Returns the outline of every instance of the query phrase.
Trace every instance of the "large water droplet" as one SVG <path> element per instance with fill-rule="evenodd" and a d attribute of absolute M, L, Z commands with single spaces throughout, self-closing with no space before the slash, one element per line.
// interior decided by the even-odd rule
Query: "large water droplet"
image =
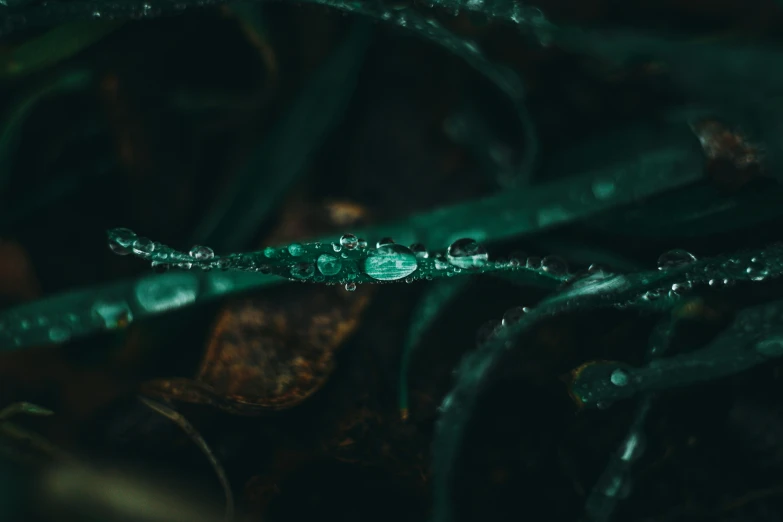
<path fill-rule="evenodd" d="M 304 252 L 304 247 L 299 243 L 291 243 L 288 247 L 288 251 L 291 256 L 301 256 Z"/>
<path fill-rule="evenodd" d="M 541 261 L 541 267 L 544 271 L 553 275 L 566 275 L 568 272 L 568 265 L 566 261 L 558 256 L 551 255 L 544 257 Z"/>
<path fill-rule="evenodd" d="M 134 253 L 141 256 L 148 256 L 152 254 L 155 249 L 155 245 L 152 241 L 147 238 L 143 237 L 139 237 L 133 242 L 132 247 Z"/>
<path fill-rule="evenodd" d="M 136 234 L 131 230 L 127 228 L 116 228 L 109 231 L 109 247 L 115 254 L 122 255 L 127 255 L 131 253 L 131 247 L 133 242 L 136 238 Z"/>
<path fill-rule="evenodd" d="M 488 254 L 485 248 L 480 244 L 474 240 L 469 238 L 463 238 L 455 241 L 450 245 L 447 251 L 447 260 L 453 265 L 459 268 L 469 269 L 482 267 L 486 265 L 488 261 Z"/>
<path fill-rule="evenodd" d="M 696 261 L 697 259 L 694 255 L 687 251 L 682 249 L 674 249 L 663 254 L 658 258 L 657 265 L 659 270 L 667 270 L 687 265 Z"/>
<path fill-rule="evenodd" d="M 417 258 L 408 248 L 397 244 L 387 244 L 369 253 L 363 264 L 364 272 L 369 276 L 378 280 L 396 280 L 404 278 L 414 272 L 418 267 Z"/>
<path fill-rule="evenodd" d="M 196 260 L 208 260 L 214 258 L 214 253 L 211 248 L 206 246 L 197 245 L 192 247 L 188 254 Z"/>
<path fill-rule="evenodd" d="M 290 272 L 291 276 L 297 279 L 308 279 L 314 275 L 315 269 L 312 263 L 302 262 L 304 263 L 297 263 L 290 268 Z"/>
<path fill-rule="evenodd" d="M 318 258 L 316 263 L 319 271 L 326 276 L 332 276 L 337 274 L 341 271 L 342 265 L 342 261 L 338 258 L 327 254 L 323 254 Z"/>
<path fill-rule="evenodd" d="M 358 245 L 358 239 L 355 235 L 351 234 L 344 234 L 340 239 L 341 246 L 349 250 L 355 249 Z"/>

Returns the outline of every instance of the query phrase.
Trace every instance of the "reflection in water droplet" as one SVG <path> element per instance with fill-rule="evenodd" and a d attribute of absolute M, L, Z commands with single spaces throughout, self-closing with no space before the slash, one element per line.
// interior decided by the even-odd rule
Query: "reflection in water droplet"
<path fill-rule="evenodd" d="M 351 234 L 344 234 L 340 239 L 341 246 L 349 250 L 356 248 L 358 244 L 358 239 L 355 235 Z"/>
<path fill-rule="evenodd" d="M 304 252 L 304 247 L 299 243 L 291 243 L 288 247 L 288 251 L 291 256 L 299 256 L 303 254 Z"/>
<path fill-rule="evenodd" d="M 447 251 L 447 260 L 453 265 L 459 268 L 469 269 L 482 267 L 486 265 L 488 261 L 488 254 L 485 248 L 473 239 L 467 238 L 455 240 L 450 246 Z"/>
<path fill-rule="evenodd" d="M 367 248 L 368 244 L 369 243 L 365 240 L 367 239 L 359 238 L 358 239 L 357 246 L 362 249 Z"/>
<path fill-rule="evenodd" d="M 196 245 L 189 250 L 189 255 L 195 259 L 200 260 L 208 260 L 214 258 L 214 253 L 211 248 L 206 246 Z"/>
<path fill-rule="evenodd" d="M 393 239 L 389 237 L 387 237 L 380 239 L 376 244 L 376 248 L 379 248 L 385 245 L 391 244 L 395 243 Z"/>
<path fill-rule="evenodd" d="M 416 243 L 410 246 L 410 250 L 415 254 L 417 258 L 421 259 L 425 259 L 429 258 L 429 253 L 424 245 L 420 243 Z"/>
<path fill-rule="evenodd" d="M 657 265 L 659 270 L 666 270 L 676 268 L 687 265 L 696 261 L 697 259 L 694 255 L 687 251 L 682 249 L 674 249 L 663 254 L 658 258 Z"/>
<path fill-rule="evenodd" d="M 417 259 L 411 250 L 404 246 L 392 243 L 383 246 L 373 251 L 369 252 L 367 257 L 363 263 L 363 270 L 368 276 L 378 280 L 396 280 L 404 278 L 414 272 L 418 267 Z"/>
<path fill-rule="evenodd" d="M 342 261 L 338 258 L 327 254 L 323 254 L 318 258 L 316 263 L 319 271 L 326 276 L 332 276 L 338 274 L 342 268 Z"/>

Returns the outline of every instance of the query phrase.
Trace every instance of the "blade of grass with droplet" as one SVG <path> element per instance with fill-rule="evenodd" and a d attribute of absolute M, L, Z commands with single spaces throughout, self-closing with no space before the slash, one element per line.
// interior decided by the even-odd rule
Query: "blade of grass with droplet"
<path fill-rule="evenodd" d="M 420 299 L 413 312 L 412 319 L 402 352 L 399 381 L 398 402 L 400 413 L 402 420 L 406 420 L 409 412 L 408 395 L 408 375 L 413 352 L 420 342 L 421 338 L 447 305 L 467 286 L 468 278 L 457 278 L 440 281 L 428 286 L 424 294 Z"/>
<path fill-rule="evenodd" d="M 85 88 L 92 82 L 92 73 L 82 70 L 76 70 L 65 72 L 27 94 L 17 102 L 13 104 L 10 112 L 6 117 L 0 129 L 0 191 L 4 188 L 10 179 L 13 167 L 13 158 L 18 146 L 24 123 L 42 100 L 51 96 L 77 91 Z"/>
<path fill-rule="evenodd" d="M 283 194 L 306 170 L 309 159 L 344 112 L 353 93 L 371 36 L 371 27 L 359 22 L 341 45 L 306 84 L 296 101 L 277 125 L 251 154 L 246 163 L 203 220 L 193 237 L 193 243 L 206 243 L 222 250 L 233 250 L 245 247 L 257 232 L 260 224 L 280 202 Z"/>
<path fill-rule="evenodd" d="M 650 151 L 625 164 L 613 165 L 547 184 L 510 190 L 489 197 L 445 207 L 414 215 L 398 222 L 365 229 L 359 234 L 363 237 L 393 237 L 401 244 L 424 243 L 433 249 L 445 249 L 454 239 L 478 231 L 486 242 L 499 241 L 534 233 L 544 229 L 578 220 L 689 184 L 701 177 L 702 153 L 687 146 L 670 146 Z M 97 286 L 53 296 L 4 311 L 0 315 L 0 349 L 18 349 L 52 342 L 48 325 L 66 316 L 78 318 L 70 327 L 73 337 L 115 329 L 134 321 L 282 282 L 278 277 L 250 272 L 185 273 L 149 274 L 137 279 Z M 593 196 L 593 185 L 612 183 L 613 191 L 598 198 Z M 23 331 L 15 330 L 22 319 L 32 319 L 32 327 Z M 337 238 L 325 237 L 318 240 L 327 244 Z"/>
<path fill-rule="evenodd" d="M 28 41 L 8 51 L 0 52 L 0 79 L 18 78 L 44 69 L 71 57 L 102 39 L 123 25 L 124 21 L 107 21 L 85 20 L 58 27 Z"/>

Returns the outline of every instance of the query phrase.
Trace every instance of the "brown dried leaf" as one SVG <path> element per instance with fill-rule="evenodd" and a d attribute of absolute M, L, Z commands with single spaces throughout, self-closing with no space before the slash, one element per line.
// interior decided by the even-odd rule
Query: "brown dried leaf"
<path fill-rule="evenodd" d="M 210 405 L 235 414 L 253 415 L 264 411 L 285 409 L 298 404 L 321 388 L 334 368 L 334 354 L 358 326 L 360 314 L 368 304 L 372 288 L 365 288 L 362 292 L 350 293 L 339 287 L 309 285 L 293 289 L 290 285 L 261 296 L 229 301 L 220 312 L 207 344 L 207 349 L 195 379 L 170 379 L 153 381 L 142 386 L 144 393 L 191 403 Z M 364 217 L 364 212 L 355 205 L 347 203 L 330 203 L 316 207 L 299 204 L 290 206 L 283 217 L 279 231 L 268 242 L 273 244 L 324 233 L 325 229 L 338 224 L 342 230 L 348 220 L 356 227 Z"/>

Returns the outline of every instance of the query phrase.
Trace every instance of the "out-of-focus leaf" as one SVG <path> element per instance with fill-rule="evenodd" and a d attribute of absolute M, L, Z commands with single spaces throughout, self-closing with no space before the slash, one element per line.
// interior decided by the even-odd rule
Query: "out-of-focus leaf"
<path fill-rule="evenodd" d="M 106 21 L 90 20 L 77 22 L 53 29 L 42 35 L 24 43 L 9 51 L 0 52 L 0 78 L 17 78 L 37 71 L 53 65 L 74 55 L 100 40 L 124 24 L 124 21 Z"/>
<path fill-rule="evenodd" d="M 245 247 L 258 230 L 259 225 L 280 202 L 281 197 L 306 170 L 308 159 L 339 120 L 352 95 L 371 35 L 370 26 L 360 22 L 335 52 L 306 85 L 297 100 L 274 129 L 270 131 L 246 161 L 245 165 L 236 175 L 208 213 L 194 235 L 194 243 L 206 243 L 218 250 L 234 250 Z"/>
<path fill-rule="evenodd" d="M 88 86 L 92 79 L 92 73 L 82 70 L 68 71 L 26 95 L 23 99 L 12 105 L 11 112 L 7 115 L 0 131 L 0 189 L 6 185 L 12 174 L 14 153 L 16 152 L 24 123 L 41 100 L 54 95 L 81 90 Z"/>
<path fill-rule="evenodd" d="M 409 413 L 408 394 L 408 374 L 414 350 L 420 342 L 421 338 L 446 305 L 458 295 L 465 287 L 468 281 L 467 277 L 443 280 L 433 284 L 425 291 L 412 315 L 412 320 L 403 349 L 400 369 L 399 390 L 399 406 L 401 418 L 406 421 Z"/>
<path fill-rule="evenodd" d="M 693 183 L 703 177 L 701 152 L 687 143 L 676 142 L 648 150 L 634 159 L 607 165 L 577 175 L 539 186 L 508 190 L 496 195 L 416 214 L 396 222 L 365 228 L 356 232 L 360 237 L 375 238 L 391 237 L 401 244 L 424 243 L 428 248 L 441 249 L 462 236 L 488 242 L 523 236 L 579 220 Z M 151 274 L 138 279 L 70 292 L 20 306 L 0 314 L 0 322 L 15 326 L 27 318 L 43 317 L 49 320 L 58 320 L 66 312 L 73 320 L 69 326 L 72 337 L 114 329 L 139 319 L 169 312 L 229 295 L 280 283 L 280 278 L 252 272 L 178 272 Z M 21 331 L 0 332 L 0 346 L 11 349 L 51 342 L 49 326 Z M 332 243 L 339 234 L 322 235 L 320 241 Z M 564 192 L 572 197 L 563 199 Z"/>

